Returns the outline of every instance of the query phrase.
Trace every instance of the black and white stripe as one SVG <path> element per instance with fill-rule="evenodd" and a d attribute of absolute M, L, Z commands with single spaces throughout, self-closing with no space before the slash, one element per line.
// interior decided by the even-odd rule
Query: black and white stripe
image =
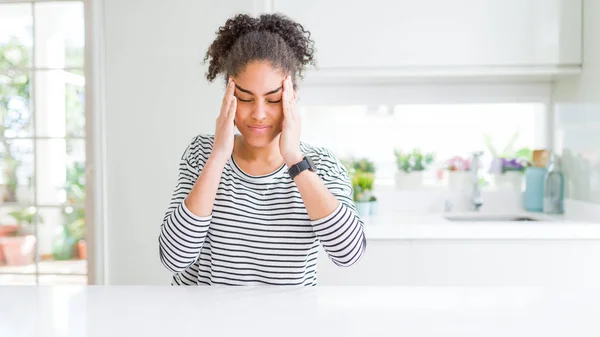
<path fill-rule="evenodd" d="M 352 189 L 348 173 L 336 157 L 326 149 L 301 143 L 301 151 L 312 158 L 318 168 L 317 173 L 328 188 L 340 202 L 339 207 L 327 217 L 314 221 L 310 221 L 300 194 L 294 182 L 288 175 L 285 165 L 271 174 L 260 176 L 251 176 L 243 172 L 231 158 L 226 165 L 218 189 L 212 214 L 207 217 L 199 217 L 191 213 L 183 202 L 203 168 L 212 150 L 214 136 L 202 135 L 194 138 L 182 156 L 179 171 L 178 181 L 162 224 L 159 239 L 160 258 L 164 266 L 174 273 L 172 285 L 317 285 L 317 257 L 320 243 L 337 266 L 350 266 L 358 261 L 365 252 L 366 242 L 363 230 L 363 223 L 357 214 L 352 198 Z"/>

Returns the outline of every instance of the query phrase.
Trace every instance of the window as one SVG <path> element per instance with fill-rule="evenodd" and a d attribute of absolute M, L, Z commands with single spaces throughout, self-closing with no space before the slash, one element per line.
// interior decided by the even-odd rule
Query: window
<path fill-rule="evenodd" d="M 0 284 L 30 284 L 87 283 L 87 270 L 85 236 L 85 108 L 84 47 L 84 10 L 82 1 L 4 3 L 0 2 Z"/>
<path fill-rule="evenodd" d="M 542 147 L 546 144 L 546 105 L 538 102 L 521 102 L 517 103 L 494 103 L 404 104 L 392 106 L 345 105 L 303 106 L 301 110 L 303 125 L 303 140 L 314 144 L 329 147 L 340 159 L 355 158 L 367 158 L 375 163 L 376 169 L 376 185 L 394 185 L 394 178 L 397 170 L 395 149 L 407 152 L 417 149 L 434 155 L 434 161 L 425 173 L 424 186 L 433 186 L 447 184 L 439 170 L 443 170 L 448 160 L 456 156 L 467 158 L 475 151 L 483 151 L 482 164 L 489 169 L 492 159 L 490 148 L 494 148 L 500 153 L 514 139 L 513 149 L 527 148 L 532 149 Z"/>

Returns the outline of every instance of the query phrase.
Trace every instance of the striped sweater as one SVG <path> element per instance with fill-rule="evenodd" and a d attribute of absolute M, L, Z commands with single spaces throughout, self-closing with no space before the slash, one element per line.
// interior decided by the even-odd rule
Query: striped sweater
<path fill-rule="evenodd" d="M 185 151 L 181 159 L 177 183 L 162 224 L 159 236 L 159 253 L 162 264 L 174 274 L 171 285 L 317 285 L 317 257 L 320 243 L 333 263 L 339 266 L 350 266 L 358 261 L 365 252 L 366 242 L 362 222 L 352 201 L 353 191 L 347 171 L 337 158 L 327 149 L 301 143 L 301 153 L 310 156 L 317 167 L 317 173 L 327 187 L 340 202 L 338 208 L 324 218 L 311 221 L 295 183 L 289 176 L 285 165 L 268 175 L 252 176 L 242 171 L 231 156 L 224 169 L 217 192 L 212 214 L 206 217 L 196 216 L 189 211 L 183 202 L 200 174 L 212 150 L 214 135 L 201 135 L 194 138 Z"/>

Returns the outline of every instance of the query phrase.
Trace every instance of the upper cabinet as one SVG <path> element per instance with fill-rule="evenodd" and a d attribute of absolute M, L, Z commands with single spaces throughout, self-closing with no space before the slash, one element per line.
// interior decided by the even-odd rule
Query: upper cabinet
<path fill-rule="evenodd" d="M 311 32 L 316 44 L 319 72 L 325 76 L 369 76 L 378 77 L 444 75 L 466 76 L 471 75 L 556 75 L 577 73 L 581 65 L 582 0 L 576 0 L 346 0 L 311 0 L 295 1 L 273 0 L 271 11 L 281 12 L 300 22 Z"/>

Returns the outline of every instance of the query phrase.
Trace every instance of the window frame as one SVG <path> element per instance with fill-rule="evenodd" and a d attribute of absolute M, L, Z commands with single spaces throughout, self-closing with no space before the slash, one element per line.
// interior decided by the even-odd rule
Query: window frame
<path fill-rule="evenodd" d="M 39 284 L 39 276 L 52 275 L 69 275 L 86 276 L 88 285 L 104 284 L 104 266 L 102 257 L 104 250 L 97 251 L 102 247 L 103 240 L 101 212 L 97 212 L 96 200 L 103 200 L 103 188 L 97 188 L 98 182 L 95 172 L 104 172 L 102 166 L 96 163 L 103 163 L 98 158 L 98 153 L 103 154 L 102 142 L 95 141 L 96 135 L 102 133 L 96 121 L 103 116 L 104 108 L 101 104 L 102 100 L 95 97 L 102 97 L 101 73 L 103 68 L 102 59 L 102 39 L 96 36 L 98 32 L 102 32 L 103 4 L 101 0 L 0 0 L 0 6 L 10 4 L 30 4 L 32 19 L 32 38 L 34 42 L 32 47 L 31 56 L 35 60 L 35 14 L 35 4 L 50 2 L 58 3 L 77 2 L 83 5 L 84 28 L 85 32 L 84 41 L 84 58 L 82 67 L 66 67 L 58 69 L 32 66 L 22 70 L 31 72 L 30 83 L 35 83 L 35 72 L 41 70 L 65 70 L 74 69 L 83 70 L 83 76 L 86 82 L 85 87 L 85 104 L 84 108 L 86 125 L 84 137 L 55 137 L 37 136 L 36 131 L 36 119 L 32 118 L 32 135 L 28 137 L 17 137 L 13 139 L 25 139 L 33 141 L 33 161 L 37 163 L 36 141 L 42 139 L 54 139 L 63 140 L 77 139 L 85 141 L 85 147 L 86 161 L 85 165 L 86 185 L 86 198 L 84 207 L 86 214 L 86 222 L 87 270 L 85 275 L 74 273 L 48 274 L 39 272 L 39 258 L 37 252 L 35 260 L 35 273 L 5 273 L 12 275 L 35 275 L 36 284 Z M 39 205 L 36 194 L 34 192 L 32 206 L 37 209 L 44 208 L 44 205 Z M 38 186 L 37 173 L 34 166 L 33 179 L 33 185 Z M 31 100 L 35 102 L 35 90 L 31 90 Z M 35 223 L 39 223 L 39 212 L 35 213 Z M 38 229 L 35 225 L 35 236 L 38 237 Z M 36 240 L 36 253 L 39 244 L 39 240 Z"/>

